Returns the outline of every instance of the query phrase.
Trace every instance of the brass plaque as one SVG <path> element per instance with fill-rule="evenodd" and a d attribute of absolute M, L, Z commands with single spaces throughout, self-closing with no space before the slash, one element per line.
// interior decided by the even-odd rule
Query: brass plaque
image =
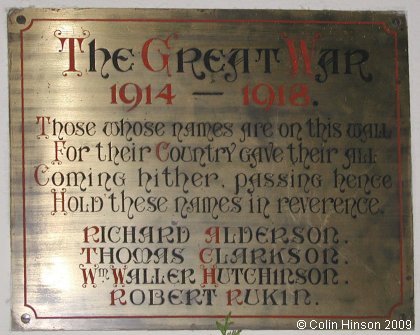
<path fill-rule="evenodd" d="M 364 12 L 213 10 L 62 9 L 23 9 L 9 12 L 9 62 L 11 157 L 11 213 L 13 298 L 12 311 L 13 329 L 215 329 L 215 322 L 231 312 L 236 328 L 250 329 L 414 329 L 414 313 L 409 101 L 406 19 L 402 13 Z"/>

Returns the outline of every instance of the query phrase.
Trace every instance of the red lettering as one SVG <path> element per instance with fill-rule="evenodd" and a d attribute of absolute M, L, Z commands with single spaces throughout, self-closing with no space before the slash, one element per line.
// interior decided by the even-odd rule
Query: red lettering
<path fill-rule="evenodd" d="M 110 296 L 111 294 L 111 306 L 115 306 L 115 303 L 118 302 L 122 305 L 126 305 L 127 303 L 127 302 L 124 298 L 124 300 L 121 299 L 125 296 L 126 292 L 124 289 L 119 289 L 111 291 Z"/>
<path fill-rule="evenodd" d="M 37 166 L 34 173 L 34 178 L 36 182 L 39 186 L 46 186 L 48 184 L 49 178 L 47 178 L 45 183 L 43 184 L 40 182 L 39 177 L 39 169 L 42 168 L 44 168 L 40 170 L 41 174 L 45 174 L 49 168 L 48 167 L 48 166 L 44 164 L 41 164 Z"/>
<path fill-rule="evenodd" d="M 57 208 L 57 204 L 60 204 L 61 202 L 61 213 L 62 211 L 64 215 L 67 215 L 67 211 L 65 209 L 65 204 L 64 195 L 66 191 L 66 189 L 62 189 L 61 193 L 60 191 L 61 197 L 60 199 L 57 195 L 58 192 L 54 189 L 52 189 L 52 191 L 54 199 L 54 209 L 51 213 L 51 215 L 55 215 L 58 211 Z"/>
<path fill-rule="evenodd" d="M 50 124 L 50 118 L 48 115 L 47 117 L 43 116 L 37 116 L 36 119 L 37 120 L 36 124 L 40 124 L 40 119 L 41 121 L 41 132 L 37 137 L 39 140 L 43 135 L 47 140 L 49 137 L 45 132 L 45 119 L 46 119 L 48 124 Z"/>
<path fill-rule="evenodd" d="M 58 159 L 58 154 L 59 152 L 62 156 L 63 155 L 63 151 L 61 150 L 66 148 L 64 144 L 67 142 L 65 141 L 54 141 L 55 147 L 55 160 L 51 162 L 53 164 L 58 163 L 58 165 L 61 165 L 62 161 Z M 63 147 L 59 149 L 58 146 L 59 142 L 62 146 Z"/>
<path fill-rule="evenodd" d="M 201 287 L 204 287 L 209 283 L 208 280 L 210 277 L 210 284 L 217 286 L 216 281 L 216 267 L 215 265 L 210 268 L 210 269 L 203 266 L 201 267 L 203 270 L 203 281 L 201 285 Z"/>
<path fill-rule="evenodd" d="M 231 306 L 233 301 L 237 302 L 236 303 L 236 304 L 241 305 L 243 304 L 243 301 L 237 299 L 241 296 L 242 292 L 240 289 L 236 289 L 234 290 L 228 290 L 227 293 L 228 302 L 227 303 L 228 306 Z"/>
<path fill-rule="evenodd" d="M 86 264 L 91 264 L 91 253 L 92 255 L 91 251 L 93 251 L 95 255 L 96 254 L 97 254 L 96 248 L 84 248 L 80 249 L 82 250 L 81 254 L 82 256 L 85 252 L 86 250 Z"/>
<path fill-rule="evenodd" d="M 62 33 L 59 29 L 54 32 L 54 36 L 60 40 L 61 46 L 61 50 L 58 52 L 62 52 L 64 49 L 66 41 L 68 40 L 69 50 L 69 65 L 68 69 L 62 72 L 63 76 L 67 76 L 67 74 L 72 72 L 77 74 L 77 76 L 82 76 L 82 72 L 76 69 L 75 57 L 76 45 L 76 40 L 80 52 L 83 53 L 82 44 L 84 40 L 90 36 L 90 32 L 86 30 L 82 32 L 84 37 L 62 37 Z"/>
<path fill-rule="evenodd" d="M 299 45 L 300 51 L 304 64 L 304 73 L 311 76 L 312 72 L 311 60 L 314 50 L 316 41 L 319 39 L 319 33 L 315 33 L 314 37 L 313 37 L 312 41 L 311 52 L 309 49 L 306 41 L 302 39 L 299 41 Z M 292 73 L 294 76 L 298 74 L 299 68 L 299 60 L 298 53 L 295 46 L 295 40 L 288 37 L 286 33 L 281 33 L 280 35 L 286 43 L 288 48 L 291 63 L 292 67 Z"/>
<path fill-rule="evenodd" d="M 169 157 L 169 153 L 166 153 L 166 157 L 163 159 L 161 155 L 161 146 L 163 150 L 165 150 L 169 147 L 170 143 L 168 142 L 159 142 L 156 146 L 156 155 L 159 160 L 163 162 L 167 161 Z"/>
<path fill-rule="evenodd" d="M 211 243 L 213 239 L 216 241 L 213 241 L 217 244 L 221 243 L 220 242 L 220 227 L 211 227 L 207 229 L 206 228 L 205 234 L 208 235 L 208 239 L 207 237 L 205 241 L 207 243 Z"/>
<path fill-rule="evenodd" d="M 171 76 L 169 66 L 169 61 L 170 53 L 163 53 L 160 51 L 159 44 L 164 46 L 168 51 L 170 48 L 170 39 L 175 35 L 169 35 L 165 40 L 155 37 L 148 40 L 144 43 L 142 50 L 142 59 L 145 67 L 149 70 L 153 72 L 160 72 L 165 69 L 166 69 L 168 76 Z M 153 66 L 150 61 L 150 59 L 156 59 L 156 53 L 151 53 L 153 52 L 149 49 L 157 43 L 157 52 L 160 56 L 161 62 L 160 66 Z"/>
<path fill-rule="evenodd" d="M 100 228 L 97 226 L 93 226 L 91 227 L 85 227 L 84 230 L 84 243 L 89 243 L 89 237 L 92 237 L 96 235 L 100 232 Z M 97 243 L 100 241 L 99 238 L 95 239 L 96 238 L 93 238 L 93 242 Z M 92 230 L 92 228 L 94 232 L 92 234 L 88 234 L 89 230 Z"/>

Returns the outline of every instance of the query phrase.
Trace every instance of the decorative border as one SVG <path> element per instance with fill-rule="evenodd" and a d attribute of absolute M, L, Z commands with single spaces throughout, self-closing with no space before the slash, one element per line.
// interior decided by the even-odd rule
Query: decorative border
<path fill-rule="evenodd" d="M 97 19 L 49 19 L 44 18 L 40 19 L 32 19 L 29 25 L 20 31 L 20 61 L 21 71 L 20 75 L 21 85 L 21 101 L 22 165 L 22 194 L 23 216 L 23 240 L 24 292 L 24 306 L 30 308 L 33 312 L 36 319 L 154 319 L 165 318 L 169 319 L 180 318 L 224 318 L 226 315 L 155 315 L 149 316 L 145 315 L 129 316 L 39 316 L 34 307 L 28 303 L 27 290 L 27 256 L 26 233 L 26 193 L 25 176 L 24 117 L 24 38 L 23 34 L 31 28 L 35 22 L 54 22 L 58 21 L 69 22 L 131 22 L 154 23 L 266 23 L 289 24 L 334 25 L 351 25 L 378 26 L 382 27 L 385 33 L 393 37 L 394 41 L 395 83 L 397 146 L 398 173 L 400 236 L 399 242 L 400 252 L 400 301 L 392 305 L 387 315 L 363 315 L 359 316 L 351 315 L 232 315 L 233 318 L 290 319 L 298 318 L 327 319 L 384 319 L 391 318 L 393 312 L 396 308 L 404 303 L 404 282 L 403 277 L 404 271 L 403 266 L 404 262 L 403 251 L 403 236 L 404 232 L 403 225 L 402 155 L 401 144 L 401 122 L 400 117 L 401 111 L 400 102 L 398 52 L 398 44 L 397 33 L 388 26 L 386 22 L 354 21 L 301 20 L 250 19 Z"/>

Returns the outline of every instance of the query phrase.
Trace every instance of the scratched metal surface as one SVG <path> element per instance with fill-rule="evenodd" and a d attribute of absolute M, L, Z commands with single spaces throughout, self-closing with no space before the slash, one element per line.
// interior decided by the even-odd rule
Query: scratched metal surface
<path fill-rule="evenodd" d="M 12 322 L 14 330 L 74 329 L 215 329 L 215 321 L 232 312 L 235 326 L 245 329 L 295 329 L 298 319 L 377 321 L 383 326 L 386 319 L 414 321 L 414 312 L 407 34 L 405 16 L 395 13 L 352 12 L 96 9 L 63 10 L 22 9 L 9 13 L 9 83 L 10 89 L 12 277 L 13 285 Z M 307 203 L 309 198 L 373 198 L 378 200 L 375 214 L 344 214 L 328 205 L 326 209 Z M 205 214 L 174 204 L 175 197 L 226 197 L 228 205 Z M 334 186 L 334 169 L 343 174 L 389 176 L 379 187 L 356 187 L 353 179 L 343 191 Z M 160 213 L 124 208 L 119 200 L 123 191 L 126 197 L 165 197 L 169 200 Z M 376 125 L 390 136 L 365 139 L 345 137 L 345 126 L 352 122 Z M 123 120 L 146 127 L 136 136 L 106 136 L 102 130 L 106 122 Z M 187 131 L 172 135 L 173 122 L 221 124 L 212 138 Z M 204 147 L 199 160 L 184 163 L 168 156 L 170 148 Z M 261 125 L 267 122 L 284 133 L 271 136 L 261 130 L 241 141 L 241 127 L 248 122 Z M 137 241 L 124 244 L 116 230 L 107 236 L 110 226 L 136 230 Z M 115 283 L 114 271 L 135 271 L 140 283 Z M 346 169 L 347 160 L 343 153 L 348 147 L 360 149 L 359 162 Z M 249 198 L 271 200 L 261 213 L 250 213 Z M 165 133 L 148 136 L 145 122 L 162 123 Z M 307 188 L 297 186 L 290 176 L 301 174 L 314 178 Z M 148 261 L 126 255 L 138 248 L 156 253 Z M 267 282 L 266 276 L 251 276 L 259 271 L 277 271 L 279 283 Z M 238 156 L 248 148 L 265 148 L 248 161 Z M 268 174 L 287 176 L 275 187 L 263 177 Z M 181 72 L 178 53 L 194 47 L 202 53 L 187 52 Z M 76 187 L 73 172 L 83 172 L 88 180 Z M 249 280 L 226 275 L 248 270 Z M 127 146 L 126 153 L 117 155 L 109 146 Z M 106 253 L 120 251 L 120 260 L 111 261 Z M 146 176 L 139 185 L 139 169 L 150 174 L 149 184 Z M 152 238 L 140 234 L 143 227 L 150 227 Z M 135 100 L 136 86 L 142 90 L 142 99 Z M 58 134 L 60 125 L 67 123 L 67 133 Z M 108 185 L 97 174 L 109 173 Z M 105 201 L 102 210 L 98 200 L 92 204 L 91 196 Z M 298 151 L 300 144 L 317 152 Z M 170 235 L 159 240 L 159 228 Z M 210 227 L 220 238 L 205 234 Z M 232 50 L 250 49 L 246 55 L 242 50 L 233 57 Z M 124 83 L 129 83 L 123 96 L 119 95 Z M 234 197 L 242 198 L 240 207 L 234 203 Z M 370 57 L 361 63 L 364 50 Z M 153 37 L 146 52 L 143 45 Z M 294 124 L 303 127 L 299 136 Z M 312 134 L 305 130 L 312 121 Z M 276 199 L 284 199 L 278 210 Z M 98 254 L 106 252 L 102 264 Z M 174 95 L 171 104 L 165 94 Z M 321 126 L 324 137 L 316 135 Z M 96 276 L 92 283 L 89 269 Z M 297 276 L 298 268 L 307 271 Z M 109 58 L 100 48 L 110 51 Z M 165 69 L 164 55 L 169 59 Z"/>

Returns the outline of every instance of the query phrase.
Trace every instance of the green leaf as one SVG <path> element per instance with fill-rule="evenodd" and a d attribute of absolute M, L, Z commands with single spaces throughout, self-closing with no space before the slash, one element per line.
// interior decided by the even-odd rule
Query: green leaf
<path fill-rule="evenodd" d="M 241 332 L 241 330 L 238 330 L 228 331 L 229 327 L 230 326 L 235 322 L 231 321 L 231 312 L 229 312 L 228 315 L 225 316 L 224 320 L 224 324 L 221 323 L 217 321 L 216 322 L 217 329 L 221 332 L 222 335 L 239 335 Z"/>
<path fill-rule="evenodd" d="M 224 324 L 223 326 L 220 322 L 216 321 L 217 329 L 224 335 L 225 335 L 225 329 Z"/>

